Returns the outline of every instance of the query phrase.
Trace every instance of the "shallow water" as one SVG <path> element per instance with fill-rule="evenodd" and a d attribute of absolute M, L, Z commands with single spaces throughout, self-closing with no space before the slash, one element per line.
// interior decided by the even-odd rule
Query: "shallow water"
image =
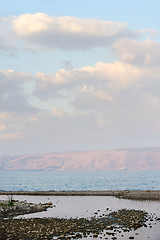
<path fill-rule="evenodd" d="M 160 202 L 156 201 L 138 201 L 119 199 L 114 197 L 104 196 L 22 196 L 18 196 L 14 195 L 13 199 L 22 200 L 27 200 L 27 202 L 39 203 L 39 202 L 43 203 L 51 201 L 56 207 L 51 208 L 44 212 L 31 214 L 20 216 L 18 218 L 50 217 L 69 218 L 74 218 L 87 217 L 89 218 L 95 216 L 94 213 L 97 212 L 96 216 L 101 214 L 120 209 L 125 208 L 129 209 L 144 210 L 151 214 L 156 214 L 157 217 L 160 217 Z M 143 227 L 135 231 L 120 233 L 116 235 L 117 239 L 121 239 L 125 240 L 129 239 L 130 236 L 134 236 L 134 239 L 139 240 L 148 240 L 146 239 L 155 240 L 160 240 L 160 222 L 148 222 L 148 224 L 151 223 L 152 229 L 148 226 L 147 228 Z M 7 196 L 0 196 L 0 199 L 7 199 Z M 105 239 L 106 236 L 102 236 L 105 232 L 98 239 Z M 109 240 L 113 239 L 111 236 L 107 236 Z M 83 239 L 93 239 L 93 237 L 88 238 Z M 109 211 L 105 210 L 109 207 Z"/>

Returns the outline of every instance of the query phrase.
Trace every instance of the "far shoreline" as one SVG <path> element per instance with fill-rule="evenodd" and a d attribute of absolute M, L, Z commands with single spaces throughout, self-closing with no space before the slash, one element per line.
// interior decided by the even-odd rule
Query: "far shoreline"
<path fill-rule="evenodd" d="M 91 190 L 85 191 L 70 191 L 64 190 L 66 191 L 0 191 L 0 195 L 22 195 L 41 196 L 113 196 L 118 198 L 136 200 L 146 200 L 159 201 L 160 199 L 160 190 L 108 190 L 90 191 Z"/>

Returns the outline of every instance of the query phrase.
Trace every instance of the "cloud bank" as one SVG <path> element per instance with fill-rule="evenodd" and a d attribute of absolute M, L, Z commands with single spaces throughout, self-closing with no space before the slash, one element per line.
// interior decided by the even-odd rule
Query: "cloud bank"
<path fill-rule="evenodd" d="M 103 46 L 105 55 L 107 46 L 115 57 L 113 61 L 99 61 L 94 65 L 89 64 L 78 68 L 74 67 L 70 61 L 61 61 L 65 66 L 57 70 L 55 74 L 47 73 L 40 71 L 35 74 L 26 72 L 22 72 L 11 70 L 0 70 L 0 142 L 4 152 L 8 151 L 11 153 L 40 152 L 40 148 L 44 152 L 51 151 L 74 150 L 93 150 L 123 147 L 150 146 L 156 145 L 159 141 L 160 125 L 160 91 L 160 72 L 159 65 L 160 43 L 152 40 L 148 37 L 142 40 L 141 37 L 145 31 L 130 31 L 126 23 L 107 21 L 103 21 L 96 19 L 82 19 L 68 16 L 62 17 L 49 16 L 41 13 L 1 18 L 0 25 L 1 30 L 0 37 L 1 42 L 0 49 L 0 53 L 4 52 L 8 53 L 23 50 L 30 52 L 31 50 L 42 51 L 53 51 L 59 49 L 70 51 L 82 51 L 92 49 Z"/>

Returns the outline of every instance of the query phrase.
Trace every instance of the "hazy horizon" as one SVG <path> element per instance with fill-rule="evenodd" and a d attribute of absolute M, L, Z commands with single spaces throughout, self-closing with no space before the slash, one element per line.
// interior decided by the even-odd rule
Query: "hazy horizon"
<path fill-rule="evenodd" d="M 68 150 L 56 151 L 44 152 L 38 151 L 40 152 L 32 152 L 34 153 L 30 152 L 16 153 L 4 154 L 0 154 L 0 156 L 5 155 L 3 156 L 8 155 L 36 155 L 51 154 L 68 153 L 72 152 L 75 153 L 92 152 L 98 152 L 115 151 L 130 151 L 137 150 L 135 151 L 142 150 L 146 151 L 151 150 L 160 149 L 160 146 L 155 146 L 151 147 L 132 147 L 126 148 L 128 147 L 117 148 L 113 148 L 97 150 Z"/>

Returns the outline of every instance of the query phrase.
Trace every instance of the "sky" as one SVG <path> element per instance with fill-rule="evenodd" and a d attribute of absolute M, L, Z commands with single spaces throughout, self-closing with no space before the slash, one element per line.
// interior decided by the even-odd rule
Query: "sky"
<path fill-rule="evenodd" d="M 159 12 L 160 6 L 160 0 L 136 0 L 132 1 L 124 0 L 80 0 L 0 0 L 0 127 L 0 154 L 27 154 L 72 151 L 90 151 L 122 148 L 153 147 L 159 146 L 160 138 L 160 18 Z"/>

